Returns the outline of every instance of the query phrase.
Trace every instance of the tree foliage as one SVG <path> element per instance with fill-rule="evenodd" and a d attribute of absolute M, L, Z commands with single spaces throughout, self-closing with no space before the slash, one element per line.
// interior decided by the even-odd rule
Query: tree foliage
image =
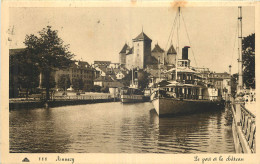
<path fill-rule="evenodd" d="M 39 86 L 39 70 L 36 64 L 35 65 L 35 60 L 32 55 L 25 50 L 23 50 L 19 52 L 9 56 L 9 70 L 10 68 L 9 75 L 9 81 L 10 97 L 17 97 L 18 95 L 18 90 L 26 89 L 26 97 L 28 97 L 29 91 Z"/>
<path fill-rule="evenodd" d="M 62 74 L 64 75 L 60 75 L 58 81 L 58 87 L 64 90 L 64 91 L 68 88 L 69 88 L 71 84 L 69 75 L 67 74 Z"/>
<path fill-rule="evenodd" d="M 75 56 L 67 49 L 69 49 L 69 45 L 64 45 L 63 41 L 58 35 L 58 31 L 56 30 L 52 30 L 51 26 L 47 26 L 47 27 L 38 32 L 39 36 L 33 35 L 35 34 L 26 35 L 24 43 L 25 43 L 27 51 L 31 54 L 32 54 L 35 59 L 39 69 L 42 73 L 45 80 L 46 94 L 46 98 L 48 101 L 49 97 L 49 89 L 52 87 L 51 82 L 51 72 L 52 72 L 56 69 L 61 69 L 70 65 L 72 57 Z"/>
<path fill-rule="evenodd" d="M 147 73 L 147 72 L 143 70 L 139 70 L 138 72 L 138 76 L 139 86 L 141 90 L 142 90 L 148 86 L 149 82 L 149 78 L 147 77 L 149 77 L 149 73 Z"/>
<path fill-rule="evenodd" d="M 237 73 L 232 75 L 231 76 L 231 93 L 232 97 L 236 98 L 234 97 L 236 96 L 238 81 L 237 83 L 238 79 L 238 74 Z"/>
<path fill-rule="evenodd" d="M 104 93 L 108 93 L 109 91 L 109 87 L 107 86 L 102 88 L 101 89 L 100 91 Z"/>
<path fill-rule="evenodd" d="M 243 65 L 243 81 L 247 88 L 248 87 L 255 88 L 255 34 L 251 34 L 243 39 L 242 44 L 242 51 L 243 57 L 242 55 Z"/>
<path fill-rule="evenodd" d="M 90 90 L 93 92 L 100 92 L 102 87 L 98 85 L 94 85 L 92 89 Z"/>
<path fill-rule="evenodd" d="M 84 83 L 82 79 L 80 78 L 76 78 L 78 79 L 74 79 L 72 82 L 72 86 L 74 90 L 78 91 L 83 89 L 84 85 Z"/>

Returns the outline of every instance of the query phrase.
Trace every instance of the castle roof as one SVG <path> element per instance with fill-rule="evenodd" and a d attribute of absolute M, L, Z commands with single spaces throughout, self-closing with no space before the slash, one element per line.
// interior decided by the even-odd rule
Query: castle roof
<path fill-rule="evenodd" d="M 157 44 L 159 43 L 155 44 L 155 46 L 152 51 L 153 52 L 158 52 L 163 53 L 165 51 Z"/>
<path fill-rule="evenodd" d="M 142 41 L 144 40 L 149 41 L 153 41 L 142 31 L 137 37 L 132 40 L 135 41 Z"/>
<path fill-rule="evenodd" d="M 174 49 L 173 45 L 171 45 L 167 53 L 168 54 L 177 54 L 175 49 Z"/>
<path fill-rule="evenodd" d="M 134 47 L 131 48 L 129 47 L 130 48 L 128 53 L 126 55 L 132 54 L 134 49 Z"/>
<path fill-rule="evenodd" d="M 126 43 L 125 44 L 120 52 L 121 53 L 126 53 L 126 50 L 130 48 Z"/>

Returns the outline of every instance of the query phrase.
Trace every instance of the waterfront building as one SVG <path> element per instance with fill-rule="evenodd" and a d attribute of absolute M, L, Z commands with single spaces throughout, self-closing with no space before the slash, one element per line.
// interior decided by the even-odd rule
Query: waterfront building
<path fill-rule="evenodd" d="M 99 67 L 108 67 L 111 63 L 111 61 L 94 61 L 94 68 Z"/>
<path fill-rule="evenodd" d="M 223 98 L 226 98 L 228 93 L 230 94 L 231 92 L 231 84 L 230 80 L 231 76 L 226 72 L 222 73 L 218 73 L 212 72 L 209 74 L 208 80 L 210 85 L 214 86 L 215 88 L 219 89 L 219 91 Z"/>
<path fill-rule="evenodd" d="M 110 75 L 106 75 L 108 76 L 101 76 L 94 80 L 94 85 L 97 85 L 103 88 L 116 88 L 123 87 L 123 84 L 114 77 Z"/>
<path fill-rule="evenodd" d="M 93 83 L 94 77 L 94 70 L 90 65 L 88 62 L 82 61 L 74 61 L 70 66 L 70 67 L 63 69 L 56 70 L 54 76 L 56 84 L 56 87 L 54 88 L 58 89 L 58 82 L 59 78 L 63 75 L 68 75 L 70 80 L 70 83 L 73 84 L 73 82 L 77 79 L 82 79 L 84 86 L 84 90 L 88 91 L 92 89 L 94 82 Z"/>
<path fill-rule="evenodd" d="M 192 71 L 193 69 L 196 73 L 196 77 L 201 80 L 204 84 L 209 84 L 208 78 L 210 73 L 211 73 L 209 69 L 209 68 L 192 67 Z"/>

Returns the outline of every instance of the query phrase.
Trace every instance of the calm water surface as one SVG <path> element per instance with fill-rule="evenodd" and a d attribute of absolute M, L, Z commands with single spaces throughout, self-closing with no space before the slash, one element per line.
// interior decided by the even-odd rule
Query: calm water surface
<path fill-rule="evenodd" d="M 231 126 L 226 126 L 225 111 L 217 111 L 213 113 L 203 113 L 184 116 L 165 118 L 159 118 L 155 112 L 151 103 L 125 104 L 117 102 L 107 103 L 59 107 L 47 109 L 18 110 L 10 111 L 10 152 L 53 153 L 235 153 L 232 135 Z"/>

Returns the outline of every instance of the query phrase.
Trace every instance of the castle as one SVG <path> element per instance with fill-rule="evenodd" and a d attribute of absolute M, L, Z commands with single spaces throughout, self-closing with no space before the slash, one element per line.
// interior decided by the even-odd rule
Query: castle
<path fill-rule="evenodd" d="M 176 62 L 176 58 L 177 54 L 175 49 L 174 48 L 172 44 L 166 53 L 157 43 L 153 49 L 154 50 L 151 50 L 151 46 L 152 40 L 142 31 L 136 38 L 132 39 L 133 45 L 132 43 L 133 47 L 130 47 L 126 42 L 119 54 L 119 61 L 120 65 L 128 69 L 138 68 L 140 69 L 144 69 L 152 65 L 158 65 L 158 63 L 169 66 L 174 67 Z"/>

